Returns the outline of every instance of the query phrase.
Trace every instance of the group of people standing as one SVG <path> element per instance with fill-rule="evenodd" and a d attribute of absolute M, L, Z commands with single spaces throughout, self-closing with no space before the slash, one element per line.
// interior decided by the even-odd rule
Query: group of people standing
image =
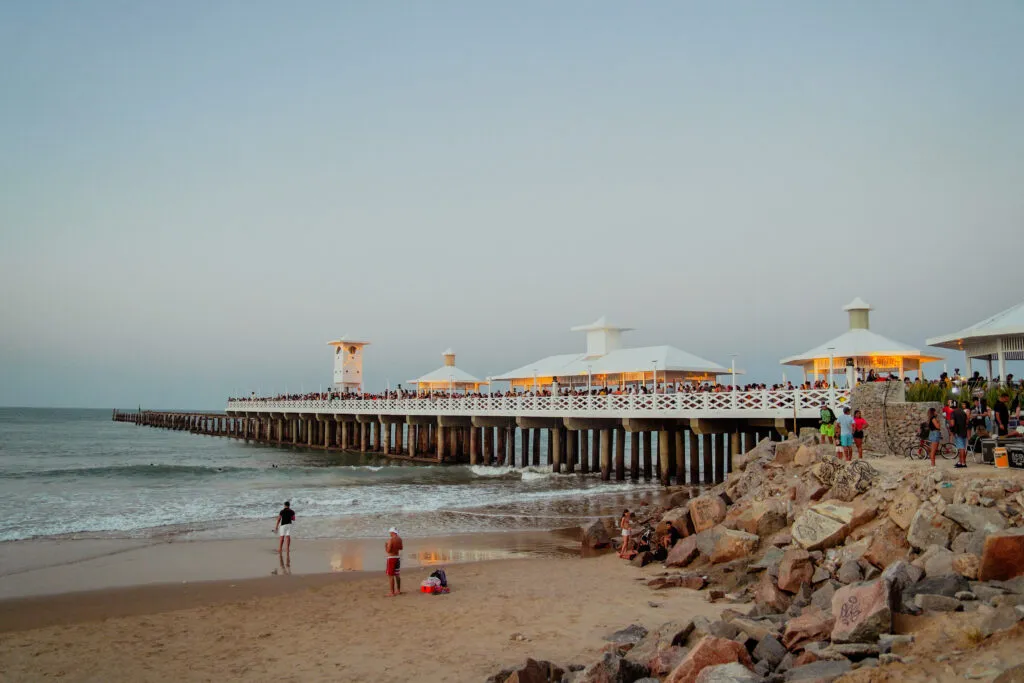
<path fill-rule="evenodd" d="M 844 407 L 842 413 L 837 417 L 827 403 L 822 403 L 820 411 L 819 424 L 819 431 L 824 442 L 836 444 L 837 457 L 852 462 L 855 447 L 859 458 L 863 460 L 863 444 L 868 423 L 863 417 L 860 410 L 852 411 L 850 407 Z"/>

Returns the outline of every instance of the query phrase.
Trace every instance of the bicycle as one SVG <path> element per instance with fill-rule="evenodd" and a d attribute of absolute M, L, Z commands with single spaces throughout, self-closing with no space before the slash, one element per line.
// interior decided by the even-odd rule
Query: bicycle
<path fill-rule="evenodd" d="M 926 459 L 930 458 L 930 448 L 931 442 L 924 439 L 917 439 L 918 443 L 911 446 L 906 452 L 907 457 L 912 460 Z M 945 459 L 950 460 L 956 458 L 957 454 L 957 450 L 951 441 L 940 442 L 937 452 L 938 455 Z"/>

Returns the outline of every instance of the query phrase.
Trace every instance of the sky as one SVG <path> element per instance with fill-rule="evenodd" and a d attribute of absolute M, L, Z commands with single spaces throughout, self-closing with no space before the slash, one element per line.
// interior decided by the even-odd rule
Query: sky
<path fill-rule="evenodd" d="M 314 389 L 331 381 L 332 349 L 325 342 L 346 334 L 371 340 L 364 365 L 368 390 L 402 382 L 440 366 L 442 350 L 453 347 L 460 367 L 482 377 L 586 347 L 583 335 L 568 330 L 604 315 L 629 327 L 628 346 L 670 344 L 728 366 L 732 352 L 751 380 L 780 381 L 779 359 L 821 344 L 846 329 L 845 304 L 858 295 L 873 304 L 872 330 L 923 349 L 925 338 L 952 332 L 1020 302 L 1024 293 L 1024 4 L 1017 2 L 610 2 L 340 2 L 41 0 L 0 6 L 0 406 L 219 408 L 228 395 Z"/>

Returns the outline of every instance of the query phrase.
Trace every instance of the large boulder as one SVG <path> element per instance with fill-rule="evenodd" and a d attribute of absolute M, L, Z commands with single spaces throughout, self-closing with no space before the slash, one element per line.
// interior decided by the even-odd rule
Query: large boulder
<path fill-rule="evenodd" d="M 907 540 L 906 533 L 891 520 L 884 520 L 874 532 L 867 550 L 862 557 L 876 567 L 882 569 L 898 561 L 908 559 L 910 554 L 910 545 Z"/>
<path fill-rule="evenodd" d="M 740 644 L 735 641 L 711 636 L 704 636 L 690 651 L 682 662 L 665 678 L 665 683 L 695 683 L 698 675 L 707 667 L 723 664 L 738 663 L 752 670 L 753 665 L 747 650 Z"/>
<path fill-rule="evenodd" d="M 848 528 L 844 523 L 813 509 L 807 509 L 795 519 L 792 528 L 792 536 L 794 541 L 807 550 L 814 550 L 828 548 L 839 544 L 846 536 Z"/>
<path fill-rule="evenodd" d="M 840 660 L 821 660 L 793 668 L 786 672 L 784 679 L 784 683 L 830 683 L 838 679 L 851 670 L 852 666 L 850 660 L 842 659 Z"/>
<path fill-rule="evenodd" d="M 836 472 L 832 480 L 831 497 L 836 500 L 851 501 L 858 495 L 870 489 L 872 482 L 877 478 L 878 472 L 867 461 L 857 460 L 840 467 Z"/>
<path fill-rule="evenodd" d="M 873 581 L 845 586 L 837 590 L 833 598 L 832 612 L 836 619 L 830 638 L 835 642 L 842 643 L 858 642 L 871 643 L 877 642 L 879 635 L 892 632 L 891 586 L 884 580 L 878 579 Z"/>
<path fill-rule="evenodd" d="M 971 586 L 967 579 L 954 573 L 943 576 L 929 577 L 904 588 L 901 597 L 904 611 L 913 611 L 914 597 L 919 594 L 941 595 L 947 597 L 955 597 L 957 593 L 969 590 Z"/>
<path fill-rule="evenodd" d="M 833 456 L 825 456 L 819 457 L 819 461 L 812 469 L 813 475 L 825 486 L 831 487 L 839 470 L 843 467 L 843 463 Z"/>
<path fill-rule="evenodd" d="M 572 678 L 575 683 L 632 683 L 648 676 L 650 672 L 648 668 L 622 656 L 615 652 L 605 652 L 602 658 L 588 666 Z"/>
<path fill-rule="evenodd" d="M 561 680 L 565 673 L 563 669 L 547 661 L 528 658 L 521 667 L 506 669 L 487 679 L 487 683 L 548 683 Z"/>
<path fill-rule="evenodd" d="M 948 549 L 957 529 L 957 524 L 951 520 L 941 515 L 929 505 L 921 505 L 914 515 L 907 531 L 907 541 L 916 549 L 923 550 L 933 545 L 939 545 Z"/>
<path fill-rule="evenodd" d="M 710 666 L 703 669 L 696 679 L 696 683 L 760 683 L 761 677 L 743 665 L 735 662 L 733 663 Z"/>
<path fill-rule="evenodd" d="M 787 526 L 787 513 L 786 506 L 781 500 L 775 499 L 755 502 L 736 517 L 736 523 L 739 529 L 751 534 L 756 534 L 762 537 L 767 537 Z"/>
<path fill-rule="evenodd" d="M 911 522 L 921 503 L 920 499 L 912 491 L 906 491 L 893 502 L 888 511 L 889 518 L 898 526 L 905 531 L 909 528 Z"/>
<path fill-rule="evenodd" d="M 766 572 L 762 574 L 755 590 L 754 597 L 755 604 L 763 608 L 764 613 L 783 613 L 789 608 L 792 598 L 787 594 L 780 591 L 771 575 Z"/>
<path fill-rule="evenodd" d="M 779 566 L 778 579 L 778 589 L 791 593 L 797 593 L 802 585 L 811 583 L 814 571 L 814 567 L 811 561 L 809 552 L 801 548 L 792 548 L 785 551 Z"/>
<path fill-rule="evenodd" d="M 776 444 L 775 449 L 775 463 L 782 465 L 793 463 L 795 457 L 798 452 L 804 445 L 800 440 L 790 439 Z"/>
<path fill-rule="evenodd" d="M 801 615 L 786 622 L 782 640 L 783 645 L 789 650 L 794 652 L 804 648 L 806 644 L 828 639 L 834 627 L 835 621 L 831 615 L 813 606 L 805 608 Z"/>
<path fill-rule="evenodd" d="M 754 658 L 760 661 L 767 661 L 769 665 L 772 669 L 776 668 L 787 654 L 787 650 L 775 636 L 770 635 L 766 635 L 759 640 L 752 653 Z"/>
<path fill-rule="evenodd" d="M 727 507 L 725 502 L 719 495 L 707 494 L 691 500 L 689 506 L 689 513 L 693 528 L 697 532 L 708 530 L 723 521 L 727 513 Z"/>
<path fill-rule="evenodd" d="M 981 531 L 991 533 L 1006 528 L 1006 522 L 997 509 L 959 504 L 961 505 L 947 505 L 942 514 L 949 519 L 955 522 L 969 532 Z"/>
<path fill-rule="evenodd" d="M 593 548 L 604 548 L 610 545 L 611 540 L 607 530 L 602 521 L 599 520 L 594 522 L 584 530 L 583 543 L 586 547 Z"/>
<path fill-rule="evenodd" d="M 684 506 L 675 508 L 670 510 L 663 515 L 661 519 L 661 524 L 670 526 L 676 530 L 680 537 L 688 537 L 693 533 L 693 529 L 688 508 Z"/>
<path fill-rule="evenodd" d="M 757 535 L 740 531 L 725 529 L 719 536 L 709 557 L 712 564 L 719 564 L 747 557 L 756 549 L 760 539 Z"/>
<path fill-rule="evenodd" d="M 699 551 L 697 544 L 697 536 L 689 536 L 676 542 L 676 543 L 669 552 L 665 562 L 665 567 L 683 567 L 688 565 L 698 557 Z"/>
<path fill-rule="evenodd" d="M 922 569 L 915 566 L 905 561 L 901 560 L 893 563 L 886 567 L 882 574 L 881 578 L 886 581 L 892 586 L 894 593 L 901 593 L 905 590 L 919 581 L 924 573 Z"/>
<path fill-rule="evenodd" d="M 1015 528 L 996 532 L 987 536 L 984 545 L 978 577 L 981 581 L 998 580 L 1008 580 L 1024 574 L 1024 528 Z"/>

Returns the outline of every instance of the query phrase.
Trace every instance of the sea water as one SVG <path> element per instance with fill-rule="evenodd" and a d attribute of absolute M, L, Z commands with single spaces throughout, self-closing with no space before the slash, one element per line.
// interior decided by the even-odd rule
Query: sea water
<path fill-rule="evenodd" d="M 223 437 L 211 437 L 111 421 L 111 411 L 89 410 L 0 408 L 0 496 L 7 504 L 0 520 L 0 542 L 41 537 L 105 537 L 214 539 L 266 537 L 283 502 L 288 499 L 298 515 L 296 530 L 306 537 L 335 538 L 380 537 L 393 524 L 412 537 L 488 531 L 568 528 L 653 498 L 659 487 L 653 482 L 602 482 L 598 475 L 554 474 L 546 467 L 522 469 L 489 466 L 429 465 L 397 461 L 370 454 L 266 446 Z"/>

